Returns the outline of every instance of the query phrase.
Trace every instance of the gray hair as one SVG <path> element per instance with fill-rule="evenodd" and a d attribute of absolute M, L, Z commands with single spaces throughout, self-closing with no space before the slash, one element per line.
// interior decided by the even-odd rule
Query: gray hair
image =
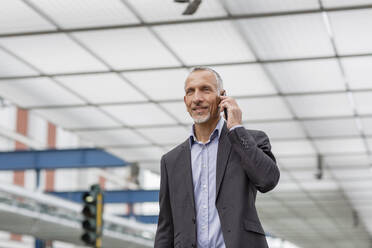
<path fill-rule="evenodd" d="M 203 66 L 200 66 L 192 68 L 189 74 L 189 75 L 194 72 L 197 71 L 208 71 L 214 74 L 215 78 L 216 78 L 218 94 L 220 94 L 223 89 L 223 81 L 221 77 L 218 72 L 213 69 L 209 67 Z M 185 87 L 186 85 L 186 80 L 185 82 Z"/>

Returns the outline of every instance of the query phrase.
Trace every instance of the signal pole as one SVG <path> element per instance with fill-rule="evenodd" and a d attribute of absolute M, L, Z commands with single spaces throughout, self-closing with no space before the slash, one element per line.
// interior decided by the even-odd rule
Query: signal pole
<path fill-rule="evenodd" d="M 90 191 L 83 194 L 83 202 L 84 206 L 82 210 L 82 213 L 84 217 L 82 224 L 83 230 L 83 234 L 81 237 L 82 241 L 87 245 L 91 246 L 95 248 L 102 248 L 102 240 L 103 218 L 103 195 L 100 185 L 96 184 L 91 186 Z"/>

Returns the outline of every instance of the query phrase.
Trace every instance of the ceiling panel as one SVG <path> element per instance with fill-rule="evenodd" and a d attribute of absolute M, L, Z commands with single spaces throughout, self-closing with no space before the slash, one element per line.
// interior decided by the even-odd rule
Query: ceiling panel
<path fill-rule="evenodd" d="M 173 0 L 128 0 L 127 2 L 132 6 L 133 6 L 135 10 L 145 22 L 152 22 L 181 20 L 198 19 L 214 17 L 218 17 L 227 16 L 226 12 L 220 3 L 220 1 L 208 0 L 204 0 L 194 15 L 182 15 L 183 11 L 186 9 L 187 3 L 178 3 Z"/>
<path fill-rule="evenodd" d="M 44 13 L 53 19 L 53 21 L 57 23 L 59 27 L 66 28 L 74 28 L 87 27 L 115 25 L 126 24 L 139 23 L 139 21 L 131 11 L 119 0 L 107 0 L 103 1 L 97 0 L 78 0 L 80 1 L 72 0 L 29 0 Z"/>
<path fill-rule="evenodd" d="M 353 113 L 352 108 L 346 93 L 340 93 L 336 94 L 325 94 L 317 95 L 295 96 L 291 96 L 287 97 L 287 98 L 296 114 L 299 118 L 306 117 L 318 117 L 341 116 L 352 116 Z"/>
<path fill-rule="evenodd" d="M 128 148 L 113 148 L 107 149 L 108 151 L 109 152 L 130 162 L 143 161 L 155 160 L 160 161 L 161 156 L 165 153 L 164 150 L 156 146 L 151 146 L 153 147 L 148 147 Z"/>
<path fill-rule="evenodd" d="M 307 92 L 345 90 L 344 80 L 341 72 L 340 67 L 335 59 L 327 59 L 323 60 L 314 60 L 279 63 L 270 63 L 266 65 L 269 71 L 279 86 L 282 93 Z"/>
<path fill-rule="evenodd" d="M 320 153 L 325 154 L 327 154 L 332 153 L 330 154 L 339 153 L 346 153 L 361 152 L 365 152 L 366 150 L 365 146 L 362 139 L 360 138 L 349 138 L 347 139 L 330 139 L 324 140 L 314 139 L 314 142 L 318 149 Z"/>
<path fill-rule="evenodd" d="M 311 137 L 321 137 L 342 136 L 359 135 L 359 131 L 355 119 L 351 118 L 346 119 L 338 119 L 322 120 L 304 121 L 303 123 L 308 132 Z"/>
<path fill-rule="evenodd" d="M 330 56 L 334 55 L 334 54 L 327 30 L 321 14 L 307 14 L 305 15 L 295 15 L 270 17 L 242 20 L 238 21 L 250 43 L 258 55 L 260 59 L 264 60 L 275 59 L 296 58 L 307 57 Z"/>
<path fill-rule="evenodd" d="M 92 107 L 75 107 L 73 108 L 44 109 L 32 110 L 37 114 L 41 115 L 42 117 L 58 126 L 65 128 L 88 128 L 111 127 L 116 127 L 120 125 L 96 108 Z"/>
<path fill-rule="evenodd" d="M 310 142 L 311 141 L 305 140 L 284 141 L 280 141 L 272 140 L 271 143 L 272 147 L 272 151 L 274 155 L 280 157 L 280 156 L 301 155 L 314 155 L 315 151 L 313 147 Z"/>
<path fill-rule="evenodd" d="M 118 74 L 111 73 L 106 74 L 94 74 L 84 75 L 70 76 L 56 77 L 56 79 L 68 88 L 77 93 L 85 99 L 91 103 L 97 104 L 102 103 L 126 102 L 141 101 L 146 101 L 147 99 L 139 92 L 117 75 Z"/>
<path fill-rule="evenodd" d="M 128 69 L 154 67 L 176 66 L 180 64 L 174 57 L 162 44 L 159 40 L 155 38 L 147 28 L 141 27 L 139 28 L 111 29 L 98 31 L 78 32 L 72 34 L 76 38 L 101 58 L 114 69 Z"/>
<path fill-rule="evenodd" d="M 298 171 L 291 171 L 290 173 L 293 178 L 299 182 L 303 182 L 308 181 L 312 182 L 317 181 L 316 177 L 316 173 L 317 171 L 316 166 L 312 169 L 314 170 Z M 325 171 L 323 174 L 323 176 L 322 180 L 325 179 L 330 179 L 331 177 L 328 172 L 329 171 Z"/>
<path fill-rule="evenodd" d="M 323 180 L 319 180 L 311 182 L 300 182 L 300 184 L 303 188 L 304 189 L 308 191 L 315 191 L 313 190 L 319 191 L 338 190 L 339 188 L 338 184 L 333 180 L 329 179 L 328 180 L 322 179 Z"/>
<path fill-rule="evenodd" d="M 370 117 L 360 118 L 362 124 L 363 130 L 366 135 L 372 135 L 372 118 Z"/>
<path fill-rule="evenodd" d="M 298 184 L 294 182 L 284 182 L 282 183 L 277 183 L 279 184 L 275 187 L 275 191 L 276 193 L 285 192 L 299 192 L 301 191 Z"/>
<path fill-rule="evenodd" d="M 191 131 L 186 128 L 182 127 L 167 127 L 163 128 L 141 128 L 136 130 L 145 136 L 149 138 L 153 143 L 163 145 L 168 144 L 179 144 L 185 141 L 188 137 Z"/>
<path fill-rule="evenodd" d="M 270 81 L 270 80 L 264 71 L 261 65 L 257 64 L 251 64 L 247 65 L 221 66 L 215 66 L 214 68 L 221 76 L 223 80 L 224 84 L 224 89 L 226 90 L 226 94 L 230 96 L 248 96 L 253 95 L 274 94 L 278 93 Z"/>
<path fill-rule="evenodd" d="M 372 160 L 369 159 L 367 154 L 365 152 L 364 154 L 348 155 L 344 154 L 339 154 L 331 156 L 324 156 L 324 160 L 327 164 L 328 165 L 332 167 L 343 167 L 347 166 L 348 167 L 356 167 L 365 166 L 369 165 L 372 161 Z"/>
<path fill-rule="evenodd" d="M 14 150 L 14 140 L 5 138 L 0 136 L 0 151 L 10 151 Z M 8 172 L 11 173 L 11 171 Z"/>
<path fill-rule="evenodd" d="M 367 140 L 369 148 L 369 152 L 372 152 L 372 138 L 368 138 Z M 372 157 L 370 157 L 369 161 L 370 159 L 370 166 L 372 163 Z"/>
<path fill-rule="evenodd" d="M 368 27 L 372 26 L 372 9 L 361 9 L 363 10 L 344 11 L 330 12 L 329 15 L 330 20 L 334 36 L 335 43 L 339 54 L 351 54 L 368 53 L 372 52 L 372 35 L 369 31 Z"/>
<path fill-rule="evenodd" d="M 372 174 L 369 168 L 367 167 L 368 168 L 363 168 L 359 169 L 355 168 L 351 170 L 352 169 L 342 169 L 332 170 L 332 174 L 334 174 L 337 179 L 342 180 L 353 180 L 364 179 L 368 179 L 372 180 Z M 372 196 L 372 189 L 370 193 Z"/>
<path fill-rule="evenodd" d="M 372 66 L 372 56 L 368 56 L 366 57 L 358 57 L 342 58 L 341 60 L 349 85 L 351 89 L 372 89 L 372 70 L 370 69 Z"/>
<path fill-rule="evenodd" d="M 370 92 L 361 92 L 353 93 L 355 103 L 357 112 L 362 115 L 365 114 L 371 114 L 372 112 L 372 91 L 368 91 Z"/>
<path fill-rule="evenodd" d="M 337 7 L 359 6 L 360 5 L 372 4 L 372 0 L 352 0 L 354 1 L 346 0 L 321 0 L 324 7 L 328 8 Z"/>
<path fill-rule="evenodd" d="M 372 187 L 372 180 L 368 179 L 364 180 L 364 179 L 362 180 L 357 181 L 359 182 L 351 181 L 340 181 L 340 184 L 345 188 L 350 191 L 361 191 L 367 189 L 371 189 Z"/>
<path fill-rule="evenodd" d="M 0 33 L 11 33 L 24 32 L 39 31 L 54 30 L 57 28 L 34 11 L 23 2 L 19 0 L 1 0 L 0 17 Z"/>
<path fill-rule="evenodd" d="M 185 64 L 190 65 L 215 64 L 220 63 L 234 62 L 251 61 L 256 60 L 243 39 L 231 21 L 220 21 L 218 22 L 210 22 L 194 23 L 171 25 L 157 26 L 153 28 L 167 44 L 180 58 Z"/>
<path fill-rule="evenodd" d="M 178 121 L 185 124 L 189 124 L 193 123 L 193 121 L 191 117 L 187 111 L 186 107 L 184 103 L 185 102 L 175 102 L 171 103 L 165 103 L 159 104 L 163 107 L 174 116 L 176 117 Z"/>
<path fill-rule="evenodd" d="M 270 139 L 293 138 L 305 138 L 306 136 L 305 132 L 301 126 L 298 121 L 282 121 L 278 122 L 273 122 L 253 123 L 244 124 L 247 129 L 257 129 L 265 131 L 267 135 L 268 135 Z"/>
<path fill-rule="evenodd" d="M 189 72 L 185 69 L 172 69 L 170 70 L 156 70 L 152 71 L 130 72 L 123 74 L 126 78 L 144 92 L 148 96 L 153 100 L 178 100 L 183 101 L 183 96 L 185 95 L 184 88 L 184 83 Z"/>
<path fill-rule="evenodd" d="M 128 129 L 115 129 L 113 130 L 101 130 L 87 131 L 83 131 L 73 132 L 85 139 L 89 140 L 93 142 L 99 146 L 116 146 L 143 145 L 147 145 L 151 143 L 132 130 Z"/>
<path fill-rule="evenodd" d="M 151 103 L 147 103 L 143 104 L 134 104 L 118 105 L 106 106 L 100 107 L 127 125 L 134 126 L 140 125 L 144 125 L 149 126 L 147 125 L 170 124 L 174 124 L 177 122 L 173 119 L 165 112 L 155 104 Z"/>
<path fill-rule="evenodd" d="M 34 70 L 30 67 L 14 57 L 2 50 L 0 50 L 0 77 L 25 76 L 23 75 L 38 75 L 38 72 Z"/>
<path fill-rule="evenodd" d="M 315 156 L 305 156 L 303 157 L 278 157 L 277 160 L 280 165 L 285 168 L 289 170 L 303 169 L 308 168 L 314 168 L 314 170 L 317 166 L 317 157 Z"/>
<path fill-rule="evenodd" d="M 50 79 L 45 77 L 40 78 L 26 79 L 11 80 L 5 81 L 0 81 L 0 95 L 7 100 L 11 101 L 19 106 L 25 107 L 42 106 L 64 105 L 73 104 L 83 104 L 84 102 L 76 96 L 71 93 L 70 92 L 54 82 Z"/>
<path fill-rule="evenodd" d="M 264 98 L 241 99 L 237 99 L 237 102 L 243 114 L 243 121 L 252 120 L 275 119 L 286 119 L 293 118 L 289 110 L 283 100 L 279 97 L 266 97 Z"/>
<path fill-rule="evenodd" d="M 40 70 L 45 73 L 60 73 L 71 72 L 94 71 L 108 70 L 105 66 L 73 41 L 65 34 L 49 34 L 47 35 L 37 35 L 16 37 L 2 38 L 0 40 L 0 44 L 7 48 L 13 53 L 22 58 Z"/>
<path fill-rule="evenodd" d="M 264 1 L 260 0 L 224 0 L 225 3 L 231 13 L 235 15 L 248 14 L 268 13 L 279 12 L 285 12 L 307 10 L 312 10 L 319 9 L 319 4 L 317 0 L 279 0 L 281 1 L 273 0 L 266 0 Z"/>

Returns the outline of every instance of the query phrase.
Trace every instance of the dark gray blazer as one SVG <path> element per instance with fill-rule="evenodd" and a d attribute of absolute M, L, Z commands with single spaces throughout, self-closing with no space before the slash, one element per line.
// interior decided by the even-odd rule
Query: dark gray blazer
<path fill-rule="evenodd" d="M 216 174 L 216 206 L 220 219 L 223 236 L 227 248 L 267 248 L 268 246 L 255 206 L 257 190 L 263 193 L 270 191 L 277 185 L 280 175 L 275 158 L 271 151 L 269 139 L 263 131 L 253 130 L 247 130 L 241 126 L 229 132 L 225 124 L 219 139 Z M 191 156 L 189 139 L 173 149 L 161 158 L 161 179 L 159 200 L 160 210 L 157 230 L 155 240 L 155 248 L 171 248 L 196 247 L 196 216 L 191 165 Z"/>

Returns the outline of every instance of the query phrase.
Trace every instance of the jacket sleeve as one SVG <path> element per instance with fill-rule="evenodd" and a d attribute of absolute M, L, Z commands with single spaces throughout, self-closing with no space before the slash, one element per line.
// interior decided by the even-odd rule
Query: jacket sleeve
<path fill-rule="evenodd" d="M 260 192 L 263 193 L 270 191 L 277 185 L 280 177 L 280 173 L 274 156 L 271 151 L 271 145 L 268 137 L 262 130 L 257 132 L 256 139 L 243 127 L 239 127 L 229 132 L 228 136 L 234 150 L 240 155 L 243 168 L 248 177 Z"/>
<path fill-rule="evenodd" d="M 173 243 L 173 227 L 172 212 L 170 202 L 170 198 L 168 182 L 168 174 L 166 169 L 164 155 L 161 160 L 161 177 L 159 197 L 159 203 L 160 209 L 156 234 L 154 248 L 173 248 L 174 244 Z"/>

